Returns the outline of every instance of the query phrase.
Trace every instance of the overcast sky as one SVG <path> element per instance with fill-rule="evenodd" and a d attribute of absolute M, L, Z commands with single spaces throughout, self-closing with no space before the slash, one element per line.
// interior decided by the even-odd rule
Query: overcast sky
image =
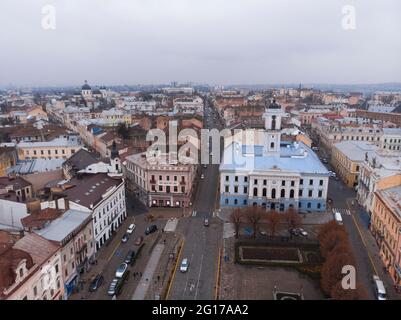
<path fill-rule="evenodd" d="M 199 83 L 222 84 L 317 83 L 360 83 L 401 82 L 401 0 L 173 0 L 0 0 L 0 85 L 80 85 L 86 78 L 90 84 L 144 84 L 194 81 Z M 42 6 L 51 4 L 56 10 L 56 30 L 46 30 L 42 29 Z M 344 4 L 355 6 L 356 30 L 345 30 L 342 26 Z"/>

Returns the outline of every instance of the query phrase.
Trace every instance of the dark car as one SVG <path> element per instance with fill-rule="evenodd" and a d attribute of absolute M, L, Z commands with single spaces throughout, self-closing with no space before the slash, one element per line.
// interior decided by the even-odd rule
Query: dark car
<path fill-rule="evenodd" d="M 133 250 L 129 250 L 124 260 L 124 262 L 128 264 L 132 264 L 134 262 L 135 256 L 135 251 Z"/>
<path fill-rule="evenodd" d="M 126 233 L 125 232 L 124 236 L 123 236 L 121 241 L 123 242 L 121 243 L 126 243 L 129 239 L 129 235 Z"/>
<path fill-rule="evenodd" d="M 152 225 L 148 227 L 145 231 L 145 235 L 148 235 L 157 231 L 158 230 L 157 225 Z"/>
<path fill-rule="evenodd" d="M 103 282 L 104 278 L 102 275 L 99 274 L 95 276 L 95 277 L 90 284 L 89 289 L 90 292 L 94 292 L 100 287 Z"/>

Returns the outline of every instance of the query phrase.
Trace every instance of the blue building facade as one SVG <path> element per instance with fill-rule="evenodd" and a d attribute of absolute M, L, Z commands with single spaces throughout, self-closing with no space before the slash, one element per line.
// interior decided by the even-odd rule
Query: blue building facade
<path fill-rule="evenodd" d="M 265 130 L 257 132 L 261 138 L 260 143 L 244 144 L 234 140 L 224 151 L 223 158 L 220 168 L 220 207 L 260 206 L 270 210 L 284 211 L 292 207 L 300 212 L 315 211 L 326 211 L 327 192 L 330 174 L 314 152 L 307 146 L 300 142 L 281 142 L 281 120 L 283 112 L 280 106 L 274 102 L 266 109 L 264 116 L 265 120 Z"/>

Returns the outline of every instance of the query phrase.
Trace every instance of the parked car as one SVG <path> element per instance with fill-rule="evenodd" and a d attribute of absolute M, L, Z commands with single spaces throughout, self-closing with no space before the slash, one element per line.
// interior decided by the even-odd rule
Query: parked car
<path fill-rule="evenodd" d="M 148 227 L 145 231 L 145 235 L 148 235 L 157 231 L 158 230 L 157 225 L 152 225 Z"/>
<path fill-rule="evenodd" d="M 343 223 L 343 220 L 340 212 L 334 212 L 334 218 L 336 222 L 340 225 L 344 224 Z"/>
<path fill-rule="evenodd" d="M 126 233 L 128 234 L 132 234 L 135 229 L 136 225 L 135 227 L 135 224 L 130 224 L 130 225 L 127 230 Z"/>
<path fill-rule="evenodd" d="M 204 179 L 204 174 L 201 174 L 201 177 L 199 178 Z"/>
<path fill-rule="evenodd" d="M 135 251 L 133 250 L 129 250 L 124 260 L 125 263 L 133 265 L 131 264 L 134 262 L 135 258 Z"/>
<path fill-rule="evenodd" d="M 139 246 L 141 244 L 143 240 L 143 236 L 138 236 L 135 240 L 134 245 Z"/>
<path fill-rule="evenodd" d="M 322 160 L 322 163 L 327 164 L 328 164 L 328 160 L 326 158 L 322 158 L 321 162 Z"/>
<path fill-rule="evenodd" d="M 122 243 L 126 243 L 129 239 L 129 237 L 128 233 L 125 233 L 121 240 Z"/>
<path fill-rule="evenodd" d="M 205 164 L 204 163 L 203 168 L 207 168 L 207 165 Z"/>
<path fill-rule="evenodd" d="M 263 230 L 261 230 L 260 229 L 259 234 L 263 236 L 267 236 L 267 232 Z"/>
<path fill-rule="evenodd" d="M 382 281 L 377 275 L 373 275 L 373 279 L 374 285 L 375 295 L 377 300 L 387 300 L 386 291 L 384 287 L 384 285 Z"/>
<path fill-rule="evenodd" d="M 299 234 L 299 233 L 298 229 L 294 228 L 291 228 L 290 227 L 289 232 L 291 235 L 298 236 Z"/>
<path fill-rule="evenodd" d="M 117 269 L 115 275 L 116 278 L 122 278 L 126 272 L 128 268 L 127 262 L 126 264 L 125 262 L 121 264 Z"/>
<path fill-rule="evenodd" d="M 209 226 L 209 220 L 210 219 L 206 218 L 204 220 L 204 226 Z"/>
<path fill-rule="evenodd" d="M 189 267 L 189 263 L 187 258 L 184 258 L 181 263 L 180 270 L 182 272 L 187 272 L 187 271 Z"/>
<path fill-rule="evenodd" d="M 101 274 L 97 274 L 93 280 L 92 280 L 90 284 L 89 289 L 90 292 L 94 292 L 100 287 L 103 282 L 104 278 Z"/>
<path fill-rule="evenodd" d="M 304 237 L 308 237 L 308 233 L 303 229 L 301 228 L 296 229 L 298 230 L 299 235 L 303 236 Z"/>
<path fill-rule="evenodd" d="M 312 150 L 317 152 L 318 150 L 319 152 L 319 148 L 317 147 L 312 147 Z"/>

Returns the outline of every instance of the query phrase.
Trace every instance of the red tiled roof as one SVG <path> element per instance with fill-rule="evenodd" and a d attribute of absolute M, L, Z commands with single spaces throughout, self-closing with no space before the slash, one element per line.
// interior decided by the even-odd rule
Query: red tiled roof
<path fill-rule="evenodd" d="M 10 248 L 4 252 L 0 256 L 0 297 L 2 294 L 3 290 L 8 288 L 14 284 L 16 276 L 15 270 L 18 265 L 22 260 L 26 259 L 26 266 L 29 270 L 34 265 L 33 260 L 30 254 L 23 250 L 15 248 Z"/>

